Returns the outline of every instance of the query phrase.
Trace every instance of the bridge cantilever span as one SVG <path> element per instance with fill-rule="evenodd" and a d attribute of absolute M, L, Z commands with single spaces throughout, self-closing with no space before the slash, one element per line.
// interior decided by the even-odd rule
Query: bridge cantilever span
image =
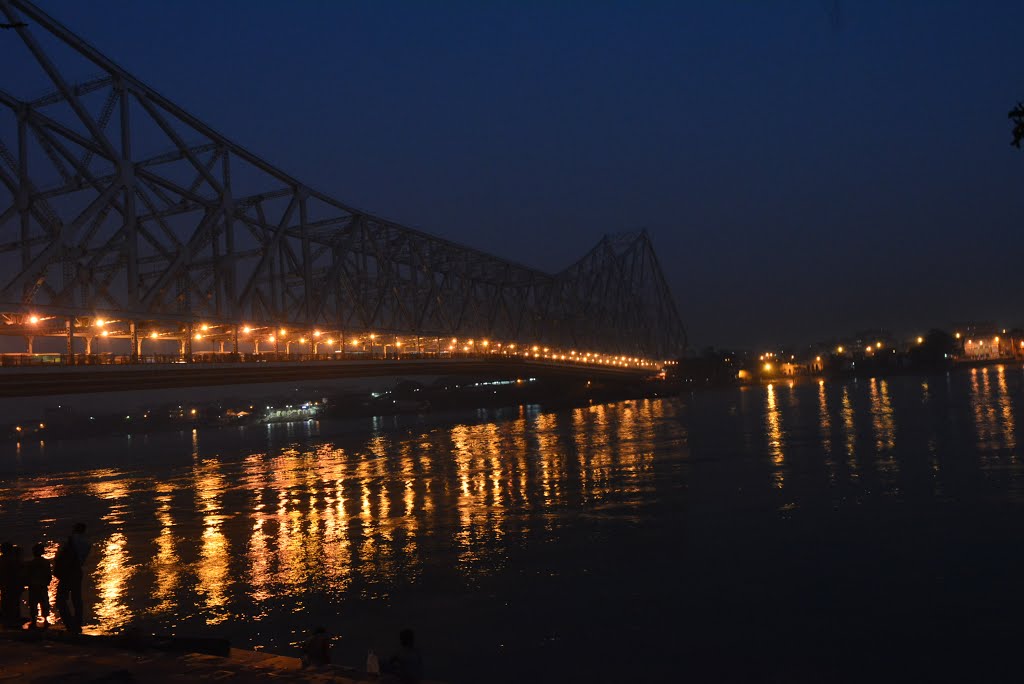
<path fill-rule="evenodd" d="M 170 344 L 186 361 L 194 359 L 194 343 L 206 341 L 238 355 L 250 344 L 280 351 L 281 342 L 316 355 L 319 336 L 342 342 L 376 335 L 395 341 L 415 339 L 491 341 L 523 350 L 535 345 L 556 350 L 652 360 L 674 358 L 686 348 L 686 333 L 647 232 L 607 236 L 575 264 L 556 274 L 541 272 L 363 212 L 316 191 L 223 136 L 146 85 L 27 0 L 0 0 L 0 12 L 10 24 L 28 24 L 4 35 L 4 76 L 18 75 L 18 82 L 0 83 L 0 311 L 5 314 L 0 332 L 29 337 L 64 335 L 68 361 L 92 338 L 118 340 L 133 359 L 141 355 L 143 341 L 165 352 Z M 66 74 L 99 71 L 96 77 L 74 84 Z M 39 83 L 52 92 L 40 97 Z"/>

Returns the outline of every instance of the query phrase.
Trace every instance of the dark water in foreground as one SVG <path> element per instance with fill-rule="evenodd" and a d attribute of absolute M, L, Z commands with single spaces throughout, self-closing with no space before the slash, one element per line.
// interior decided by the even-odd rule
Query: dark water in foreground
<path fill-rule="evenodd" d="M 670 400 L 643 400 L 547 412 L 536 407 L 350 424 L 305 424 L 5 446 L 0 463 L 0 535 L 22 544 L 61 537 L 74 519 L 87 520 L 94 543 L 90 584 L 93 630 L 115 630 L 134 623 L 163 633 L 228 636 L 237 644 L 287 653 L 309 627 L 322 623 L 342 636 L 335 657 L 359 665 L 370 647 L 387 654 L 401 626 L 416 627 L 431 677 L 454 682 L 605 681 L 874 681 L 997 681 L 1018 679 L 1024 583 L 1024 482 L 1017 426 L 1024 418 L 1021 370 L 992 368 L 928 378 L 870 379 L 708 391 Z"/>

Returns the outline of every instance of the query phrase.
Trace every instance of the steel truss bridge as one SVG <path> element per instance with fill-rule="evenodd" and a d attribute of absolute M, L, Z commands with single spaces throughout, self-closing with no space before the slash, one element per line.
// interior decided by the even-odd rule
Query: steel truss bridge
<path fill-rule="evenodd" d="M 152 360 L 163 355 L 187 361 L 245 359 L 272 352 L 277 358 L 398 357 L 446 357 L 488 354 L 649 369 L 684 352 L 687 335 L 646 231 L 605 237 L 578 261 L 557 274 L 541 272 L 365 213 L 315 190 L 234 143 L 147 86 L 26 0 L 0 0 L 1 21 L 14 27 L 0 32 L 0 334 L 25 336 L 29 361 L 38 358 L 32 341 L 45 336 L 64 336 L 60 363 Z M 81 81 L 70 76 L 84 72 L 96 75 Z M 18 52 L 17 68 L 5 57 Z"/>

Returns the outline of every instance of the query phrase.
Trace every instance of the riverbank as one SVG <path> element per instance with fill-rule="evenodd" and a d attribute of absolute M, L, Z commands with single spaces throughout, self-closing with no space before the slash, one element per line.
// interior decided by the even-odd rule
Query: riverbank
<path fill-rule="evenodd" d="M 126 640 L 109 637 L 71 636 L 61 630 L 53 629 L 45 631 L 14 631 L 0 632 L 0 680 L 11 679 L 36 682 L 139 682 L 155 683 L 204 680 L 321 682 L 335 684 L 358 684 L 378 681 L 378 677 L 355 669 L 336 666 L 304 670 L 298 658 L 232 648 L 226 657 L 199 653 L 170 652 L 151 648 L 130 648 Z"/>

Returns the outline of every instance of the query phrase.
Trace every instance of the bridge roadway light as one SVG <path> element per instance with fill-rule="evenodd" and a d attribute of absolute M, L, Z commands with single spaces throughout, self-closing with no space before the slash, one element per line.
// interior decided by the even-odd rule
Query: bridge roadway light
<path fill-rule="evenodd" d="M 313 332 L 313 336 L 316 337 L 320 337 L 322 333 L 321 332 L 320 330 L 316 330 Z"/>
<path fill-rule="evenodd" d="M 244 334 L 248 334 L 252 332 L 252 328 L 247 325 L 243 327 L 242 331 Z"/>
<path fill-rule="evenodd" d="M 198 333 L 196 333 L 193 337 L 197 341 L 202 339 L 202 335 Z"/>
<path fill-rule="evenodd" d="M 109 331 L 105 330 L 101 332 L 101 336 L 103 337 L 105 337 L 109 336 Z"/>
<path fill-rule="evenodd" d="M 282 338 L 285 337 L 287 332 L 285 328 L 281 328 L 279 331 L 279 334 Z"/>
<path fill-rule="evenodd" d="M 204 332 L 209 330 L 209 325 L 204 323 L 200 327 L 201 330 L 204 331 Z"/>
<path fill-rule="evenodd" d="M 28 320 L 29 320 L 29 323 L 33 325 L 38 324 L 40 319 L 37 315 L 31 315 Z"/>
<path fill-rule="evenodd" d="M 157 339 L 158 337 L 158 333 L 156 332 L 152 332 L 149 334 L 149 338 L 152 339 Z"/>
<path fill-rule="evenodd" d="M 99 318 L 94 321 L 94 325 L 97 327 L 102 327 L 107 323 L 101 318 Z"/>
<path fill-rule="evenodd" d="M 268 337 L 267 340 L 270 343 L 274 343 L 275 341 L 275 337 L 272 335 Z"/>

